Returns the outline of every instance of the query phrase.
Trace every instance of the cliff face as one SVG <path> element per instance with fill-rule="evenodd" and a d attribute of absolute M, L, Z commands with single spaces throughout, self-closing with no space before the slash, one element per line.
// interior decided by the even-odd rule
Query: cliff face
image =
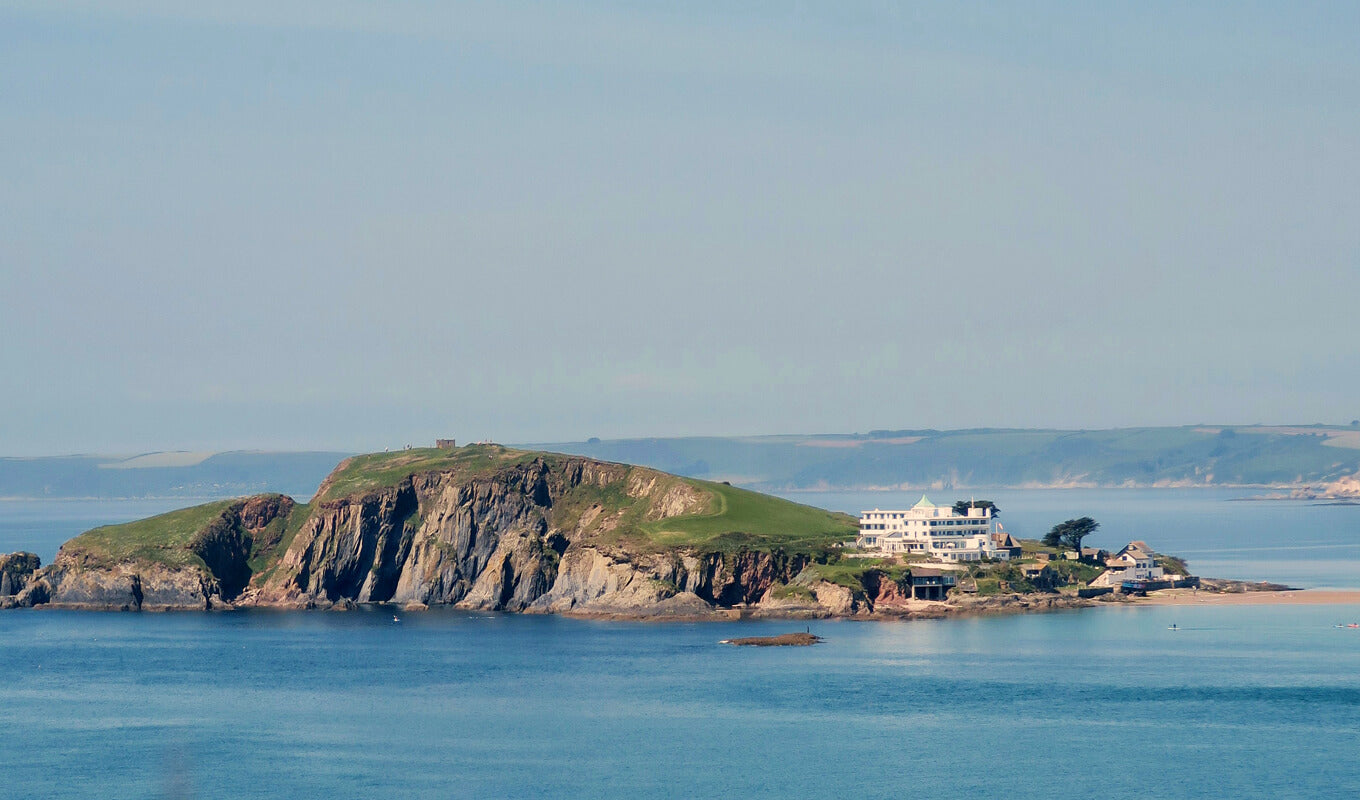
<path fill-rule="evenodd" d="M 222 604 L 220 585 L 204 570 L 194 567 L 178 568 L 156 563 L 125 564 L 108 567 L 86 567 L 62 558 L 59 553 L 57 560 L 38 577 L 34 584 L 36 597 L 46 596 L 42 602 L 56 608 L 107 610 L 206 610 Z"/>
<path fill-rule="evenodd" d="M 284 554 L 278 569 L 260 586 L 247 592 L 241 602 L 257 604 L 316 605 L 347 601 L 454 605 L 462 608 L 550 613 L 697 614 L 719 607 L 758 602 L 774 582 L 787 580 L 807 565 L 806 557 L 753 552 L 723 553 L 680 549 L 663 553 L 641 551 L 616 537 L 629 513 L 650 521 L 704 510 L 709 498 L 685 485 L 659 480 L 656 473 L 577 458 L 521 463 L 490 475 L 468 478 L 446 473 L 414 475 L 391 487 L 318 505 Z M 610 488 L 627 496 L 624 503 L 587 502 Z"/>

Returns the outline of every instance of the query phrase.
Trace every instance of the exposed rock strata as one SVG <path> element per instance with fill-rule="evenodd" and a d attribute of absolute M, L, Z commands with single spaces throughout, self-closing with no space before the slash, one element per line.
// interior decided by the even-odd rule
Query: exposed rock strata
<path fill-rule="evenodd" d="M 293 541 L 276 572 L 261 586 L 246 593 L 241 602 L 274 605 L 324 605 L 350 599 L 359 602 L 390 602 L 492 610 L 646 616 L 695 616 L 723 607 L 757 603 L 774 583 L 788 580 L 808 563 L 807 557 L 747 551 L 728 553 L 681 549 L 667 553 L 636 553 L 623 543 L 607 543 L 619 511 L 597 503 L 585 508 L 562 506 L 565 500 L 578 505 L 583 491 L 620 485 L 630 498 L 643 501 L 648 520 L 703 511 L 707 498 L 686 485 L 658 480 L 659 474 L 576 458 L 546 463 L 540 459 L 483 477 L 464 478 L 438 473 L 411 476 L 393 487 L 318 505 Z"/>
<path fill-rule="evenodd" d="M 59 554 L 57 561 L 40 577 L 40 585 L 51 607 L 102 610 L 206 610 L 222 604 L 219 583 L 206 571 L 195 568 L 176 568 L 154 562 L 110 567 L 85 567 L 63 560 Z"/>

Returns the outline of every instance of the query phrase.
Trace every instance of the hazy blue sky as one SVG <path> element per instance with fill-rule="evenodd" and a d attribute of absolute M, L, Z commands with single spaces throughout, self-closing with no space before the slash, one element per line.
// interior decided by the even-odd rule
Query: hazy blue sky
<path fill-rule="evenodd" d="M 860 431 L 879 428 L 1351 421 L 1360 410 L 1360 3 L 1239 3 L 901 4 L 685 3 L 683 11 L 639 3 L 518 4 L 237 2 L 184 10 L 182 2 L 0 2 L 0 455 L 237 447 L 375 448 L 442 435 L 515 441 L 644 435 Z"/>

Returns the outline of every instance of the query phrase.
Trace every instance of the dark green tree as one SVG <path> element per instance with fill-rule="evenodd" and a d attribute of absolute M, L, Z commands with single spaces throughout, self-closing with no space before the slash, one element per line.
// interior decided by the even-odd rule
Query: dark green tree
<path fill-rule="evenodd" d="M 992 510 L 992 517 L 998 517 L 1000 512 L 998 507 L 991 500 L 977 500 L 973 501 L 963 500 L 957 500 L 953 505 L 953 510 L 955 514 L 966 515 L 969 508 L 980 508 L 984 509 L 989 508 Z"/>
<path fill-rule="evenodd" d="M 1099 523 L 1088 516 L 1076 519 L 1071 519 L 1056 525 L 1045 535 L 1042 541 L 1046 546 L 1055 547 L 1063 547 L 1074 550 L 1080 553 L 1083 539 L 1098 529 Z"/>

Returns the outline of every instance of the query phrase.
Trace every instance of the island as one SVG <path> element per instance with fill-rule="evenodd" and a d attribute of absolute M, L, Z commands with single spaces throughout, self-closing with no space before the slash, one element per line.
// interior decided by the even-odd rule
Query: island
<path fill-rule="evenodd" d="M 65 542 L 50 566 L 28 553 L 0 556 L 0 607 L 118 610 L 226 610 L 244 608 L 346 609 L 376 603 L 415 610 L 438 606 L 477 610 L 643 619 L 819 618 L 907 618 L 1069 608 L 1127 599 L 1121 592 L 1086 597 L 1077 589 L 1101 569 L 1054 557 L 1038 568 L 1021 561 L 966 565 L 956 573 L 901 558 L 852 557 L 859 519 L 720 483 L 676 476 L 645 467 L 483 443 L 458 447 L 443 441 L 440 446 L 358 456 L 341 461 L 308 504 L 276 493 L 218 501 L 130 523 L 96 528 Z M 1016 553 L 1047 554 L 1041 542 L 1018 542 Z"/>

